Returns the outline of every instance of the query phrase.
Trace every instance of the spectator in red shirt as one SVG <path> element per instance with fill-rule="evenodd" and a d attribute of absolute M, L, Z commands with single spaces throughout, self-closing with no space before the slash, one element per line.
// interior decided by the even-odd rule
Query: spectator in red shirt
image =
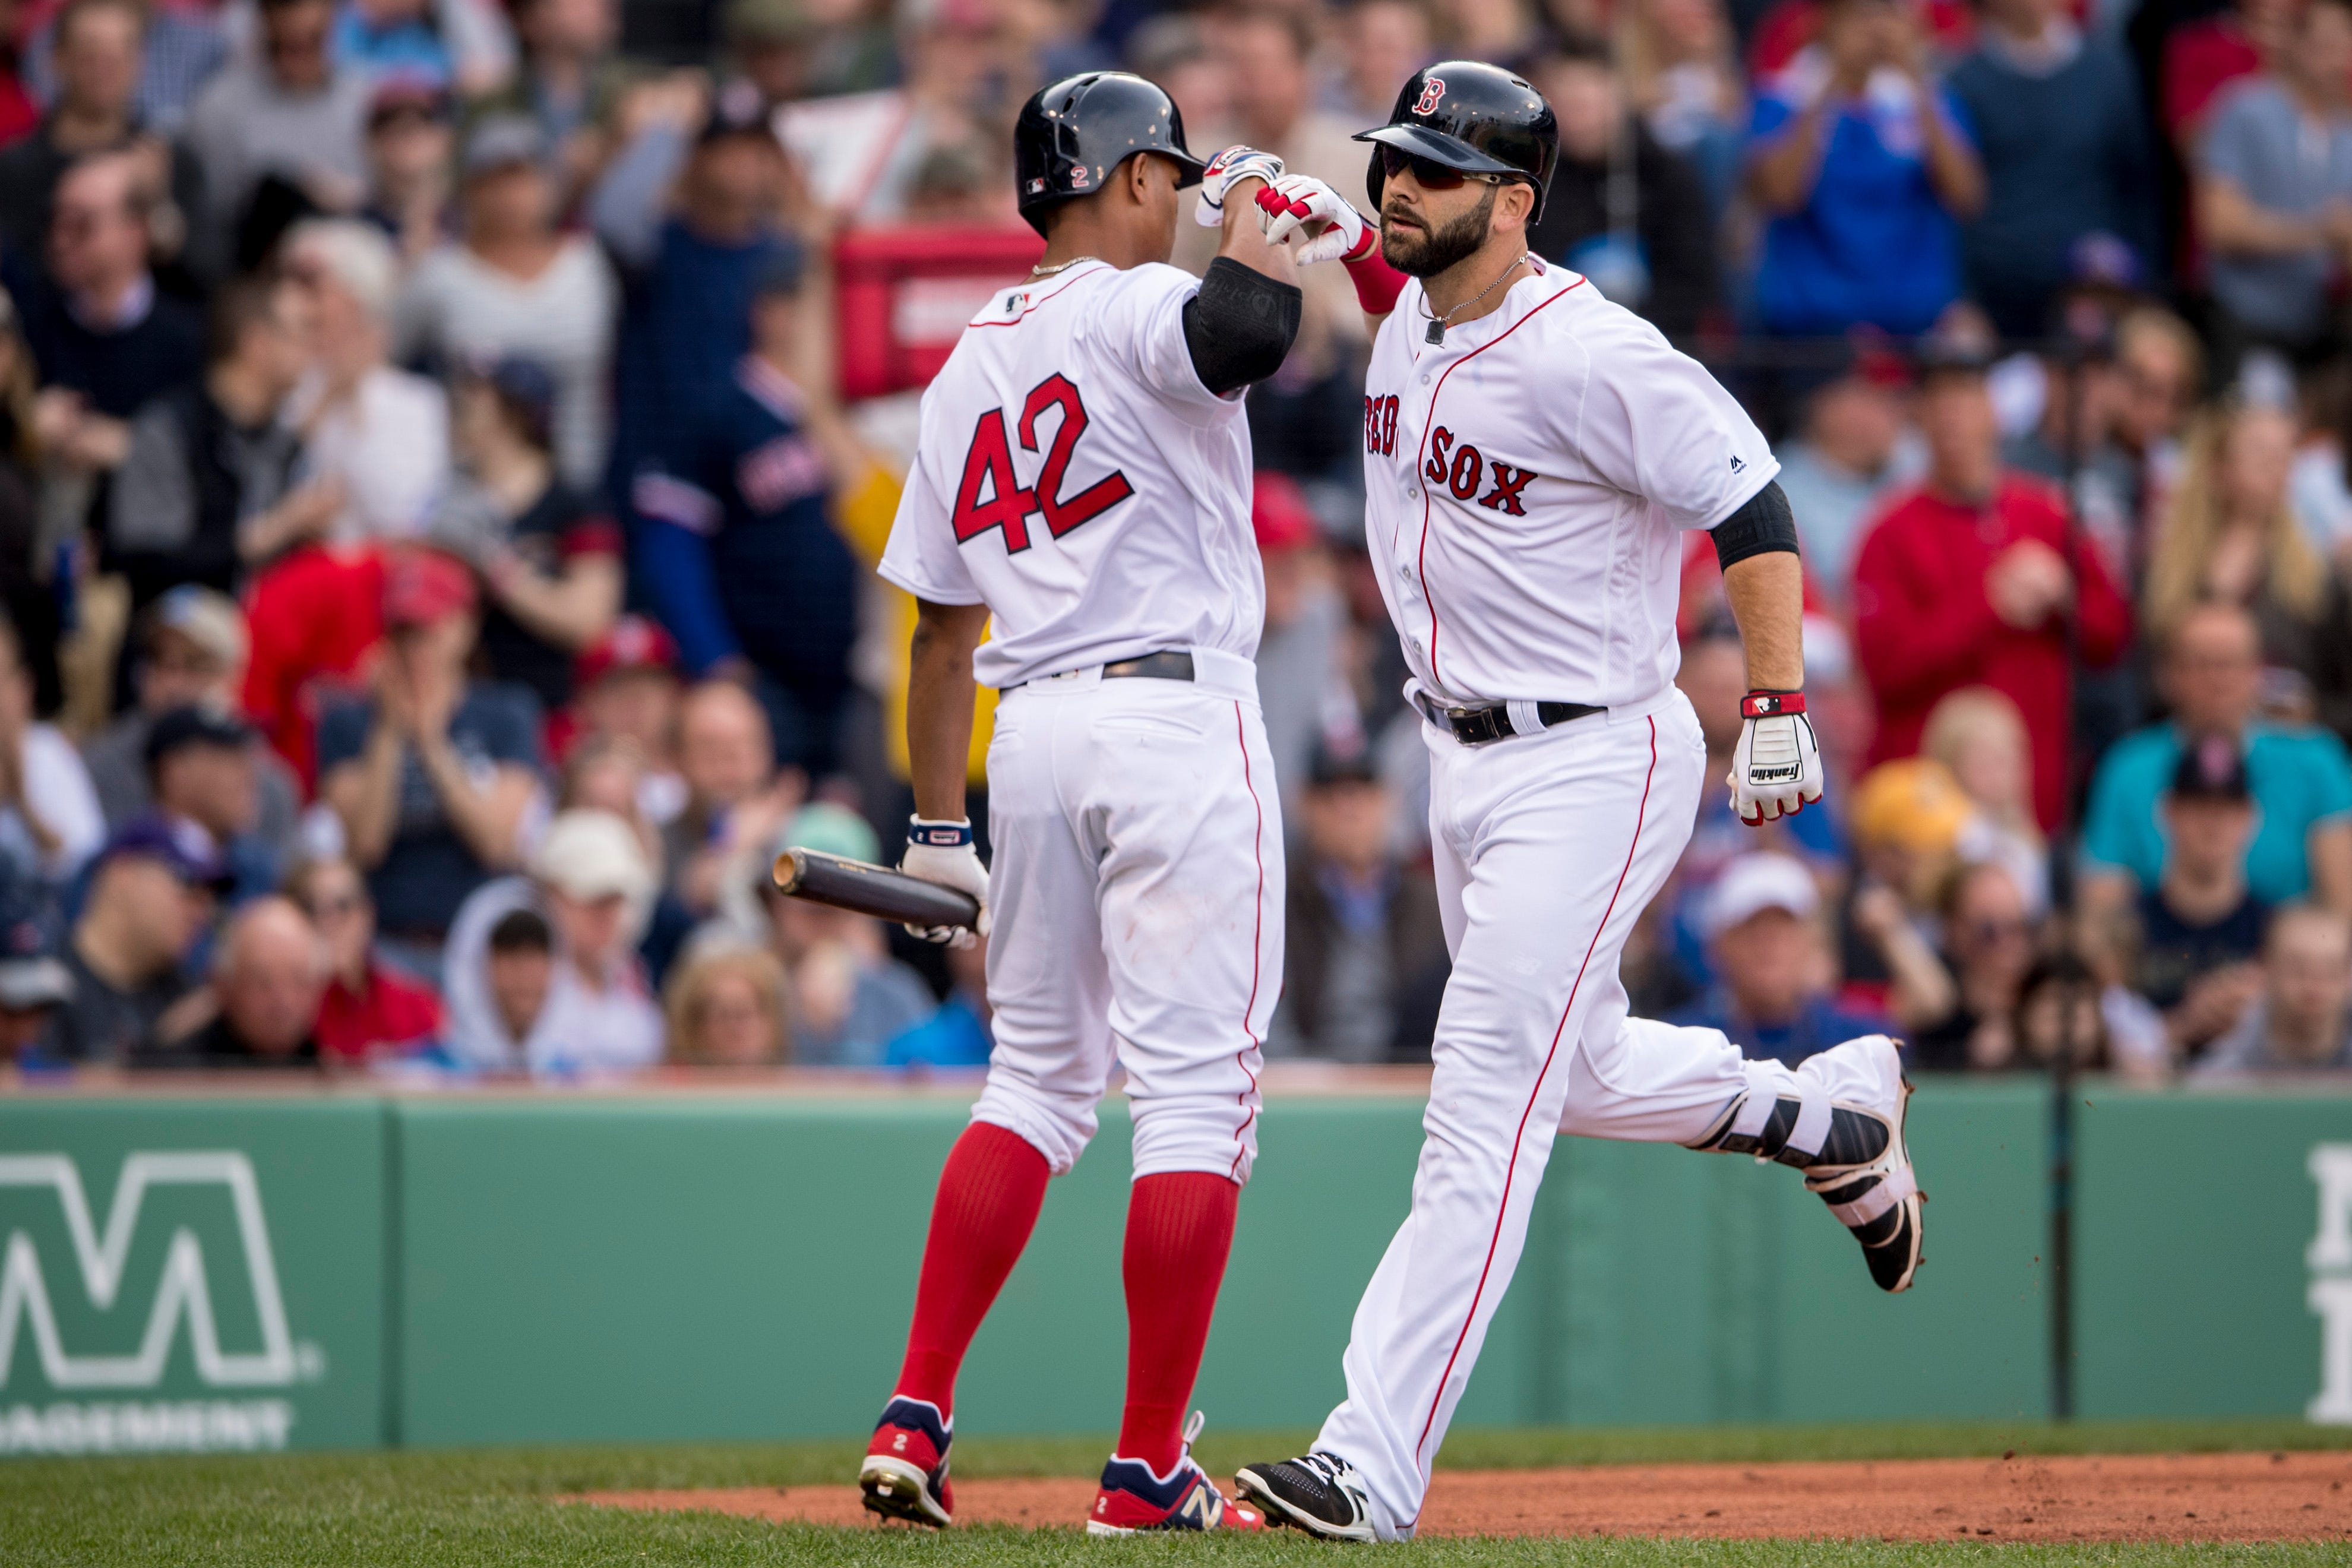
<path fill-rule="evenodd" d="M 2045 833 L 2056 826 L 2067 786 L 2070 726 L 2065 617 L 2076 616 L 2084 660 L 2103 667 L 2120 653 L 2129 631 L 2129 610 L 2087 543 L 2069 567 L 2063 504 L 2056 491 L 1999 464 L 2000 433 L 1985 380 L 1989 355 L 1971 345 L 1931 343 L 1923 363 L 1919 417 L 1931 458 L 1926 483 L 1895 500 L 1866 536 L 1857 561 L 1853 595 L 1857 652 L 1875 700 L 1877 720 L 1870 763 L 1916 754 L 1928 714 L 1941 698 L 1964 686 L 1989 686 L 2015 702 L 2032 740 L 2034 814 Z"/>
<path fill-rule="evenodd" d="M 380 1053 L 404 1053 L 422 1047 L 441 1034 L 442 1010 L 438 995 L 428 986 L 386 963 L 374 950 L 374 908 L 362 878 L 350 862 L 338 858 L 305 861 L 289 875 L 285 890 L 318 927 L 331 969 L 314 1031 L 322 1060 L 356 1064 Z"/>
<path fill-rule="evenodd" d="M 2205 115 L 2226 86 L 2259 72 L 2284 49 L 2299 8 L 2296 0 L 2238 0 L 2234 8 L 2180 26 L 2165 40 L 2160 74 L 2160 112 L 2164 128 L 2178 148 L 2186 153 L 2202 130 Z"/>
<path fill-rule="evenodd" d="M 249 588 L 245 605 L 251 646 L 241 705 L 281 757 L 294 769 L 308 792 L 315 786 L 315 725 L 331 700 L 365 690 L 363 664 L 383 637 L 384 558 L 374 546 L 348 550 L 312 543 L 301 545 L 261 574 Z"/>

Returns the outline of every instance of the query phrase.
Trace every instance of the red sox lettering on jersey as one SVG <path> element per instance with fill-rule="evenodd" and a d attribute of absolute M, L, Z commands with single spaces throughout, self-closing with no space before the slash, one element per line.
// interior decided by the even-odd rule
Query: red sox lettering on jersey
<path fill-rule="evenodd" d="M 1369 543 L 1415 681 L 1433 696 L 1451 701 L 1569 700 L 1619 707 L 1654 698 L 1673 679 L 1677 654 L 1674 628 L 1680 530 L 1712 527 L 1773 479 L 1779 466 L 1754 424 L 1704 369 L 1675 352 L 1647 322 L 1606 300 L 1577 274 L 1547 267 L 1513 286 L 1500 308 L 1428 345 L 1418 331 L 1382 330 L 1374 346 L 1363 410 Z M 1416 281 L 1402 296 L 1391 323 L 1420 321 L 1426 300 Z"/>

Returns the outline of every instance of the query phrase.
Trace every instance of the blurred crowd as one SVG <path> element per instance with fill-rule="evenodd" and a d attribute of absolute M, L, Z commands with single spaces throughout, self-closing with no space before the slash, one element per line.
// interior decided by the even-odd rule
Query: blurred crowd
<path fill-rule="evenodd" d="M 910 803 L 900 730 L 909 604 L 873 575 L 906 467 L 924 354 L 1036 249 L 1013 214 L 1009 126 L 1029 91 L 1073 70 L 1125 65 L 1171 89 L 1196 152 L 1246 141 L 1354 193 L 1399 85 L 1429 59 L 1468 55 L 1520 68 L 1559 110 L 1563 156 L 1534 243 L 1712 365 L 1773 436 L 1805 546 L 1809 692 L 1833 781 L 1823 806 L 1752 832 L 1711 792 L 1681 869 L 1627 952 L 1634 1003 L 1788 1060 L 1879 1027 L 1904 1035 L 1920 1068 L 1995 1072 L 2072 1063 L 2152 1079 L 2352 1068 L 2352 0 L 0 0 L 0 1055 L 27 1071 L 232 1068 L 562 1078 L 717 1067 L 972 1068 L 990 1048 L 983 949 L 949 950 L 773 892 L 768 868 L 787 846 L 892 860 Z M 1362 321 L 1339 269 L 1315 276 L 1291 360 L 1249 396 L 1268 612 L 1259 672 L 1291 836 L 1287 982 L 1266 1055 L 1353 1064 L 1426 1060 L 1447 967 L 1425 843 L 1426 756 L 1361 539 Z M 1745 677 L 1710 550 L 1694 534 L 1684 569 L 1682 679 L 1726 772 Z M 1183 225 L 1178 264 L 1204 267 L 1213 234 Z"/>

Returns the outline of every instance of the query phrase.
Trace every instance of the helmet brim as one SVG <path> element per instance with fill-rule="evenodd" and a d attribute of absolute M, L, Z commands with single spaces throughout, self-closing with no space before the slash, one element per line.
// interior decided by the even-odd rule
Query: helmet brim
<path fill-rule="evenodd" d="M 1494 174 L 1534 184 L 1527 171 L 1486 154 L 1457 136 L 1416 123 L 1399 123 L 1378 127 L 1355 134 L 1353 141 L 1385 144 L 1467 174 Z"/>

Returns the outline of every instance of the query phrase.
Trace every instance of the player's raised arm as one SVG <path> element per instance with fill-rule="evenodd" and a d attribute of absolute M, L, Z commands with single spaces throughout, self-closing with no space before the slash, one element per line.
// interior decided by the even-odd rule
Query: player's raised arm
<path fill-rule="evenodd" d="M 1741 703 L 1744 726 L 1728 781 L 1738 816 L 1751 826 L 1797 812 L 1823 795 L 1822 767 L 1802 694 L 1802 572 L 1791 508 L 1777 481 L 1768 483 L 1712 531 L 1728 601 L 1745 647 L 1748 692 Z"/>
<path fill-rule="evenodd" d="M 1222 397 L 1274 374 L 1286 356 L 1303 314 L 1303 294 L 1297 283 L 1297 262 L 1287 250 L 1265 237 L 1254 198 L 1283 172 L 1281 161 L 1272 154 L 1237 144 L 1212 157 L 1203 174 L 1194 218 L 1202 226 L 1222 228 L 1222 240 L 1197 294 L 1184 306 L 1183 327 L 1189 355 L 1203 385 Z"/>

